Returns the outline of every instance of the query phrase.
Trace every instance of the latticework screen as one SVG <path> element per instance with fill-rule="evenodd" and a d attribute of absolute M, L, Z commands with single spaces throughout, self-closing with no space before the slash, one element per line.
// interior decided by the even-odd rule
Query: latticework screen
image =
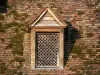
<path fill-rule="evenodd" d="M 36 35 L 36 67 L 57 67 L 58 65 L 59 57 L 58 59 L 59 49 L 59 33 L 49 33 L 43 32 L 45 33 L 37 32 Z"/>

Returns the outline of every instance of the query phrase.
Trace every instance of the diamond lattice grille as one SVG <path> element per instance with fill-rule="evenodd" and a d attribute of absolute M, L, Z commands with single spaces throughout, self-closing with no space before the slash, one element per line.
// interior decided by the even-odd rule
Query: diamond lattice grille
<path fill-rule="evenodd" d="M 39 67 L 54 67 L 55 65 L 55 68 L 58 64 L 58 57 L 59 45 L 58 41 L 60 40 L 58 40 L 59 38 L 58 34 L 60 33 L 42 33 L 38 32 L 37 34 L 36 32 L 36 66 Z"/>

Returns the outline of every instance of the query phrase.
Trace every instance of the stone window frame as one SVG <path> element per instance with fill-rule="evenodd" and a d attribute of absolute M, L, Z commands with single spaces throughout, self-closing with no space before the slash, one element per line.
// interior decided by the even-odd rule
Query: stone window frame
<path fill-rule="evenodd" d="M 63 66 L 64 62 L 63 64 L 64 58 L 64 39 L 63 41 L 64 37 L 64 34 L 63 36 L 64 29 L 38 29 L 32 28 L 31 31 L 31 68 L 34 69 L 38 69 L 40 68 L 36 68 L 36 56 L 35 58 L 36 54 L 35 56 L 36 51 L 35 53 L 36 49 L 35 48 L 36 44 L 35 41 L 36 43 L 35 37 L 36 39 L 36 32 L 58 32 L 59 34 L 59 40 L 60 38 L 59 45 L 60 45 L 59 50 L 59 60 L 58 58 L 59 62 L 57 63 L 59 63 L 58 67 L 50 68 L 44 68 L 45 69 L 63 69 Z M 43 68 L 42 68 L 42 69 L 43 69 Z"/>

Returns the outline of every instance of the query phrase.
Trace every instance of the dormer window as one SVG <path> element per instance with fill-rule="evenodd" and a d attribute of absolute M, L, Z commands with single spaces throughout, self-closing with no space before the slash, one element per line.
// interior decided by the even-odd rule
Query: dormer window
<path fill-rule="evenodd" d="M 41 14 L 35 21 L 34 23 L 30 25 L 31 31 L 31 67 L 34 69 L 42 69 L 40 68 L 44 69 L 42 68 L 47 69 L 51 69 L 51 68 L 55 69 L 59 68 L 57 69 L 62 69 L 63 67 L 63 60 L 64 62 L 63 58 L 64 59 L 63 55 L 64 43 L 63 44 L 64 40 L 63 42 L 64 37 L 63 39 L 64 35 L 63 36 L 64 31 L 63 33 L 65 27 L 67 26 L 57 18 L 54 14 L 50 8 L 46 8 Z"/>

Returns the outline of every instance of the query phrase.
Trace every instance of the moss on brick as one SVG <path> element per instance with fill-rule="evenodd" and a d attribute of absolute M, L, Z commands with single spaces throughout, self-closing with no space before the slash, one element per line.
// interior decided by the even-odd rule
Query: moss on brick
<path fill-rule="evenodd" d="M 2 25 L 2 22 L 1 25 L 2 29 L 5 29 L 1 31 L 5 33 L 6 30 L 12 28 L 13 32 L 14 30 L 15 35 L 14 35 L 10 37 L 9 36 L 10 42 L 6 48 L 7 49 L 12 49 L 12 54 L 16 57 L 13 58 L 12 62 L 15 61 L 13 62 L 18 62 L 21 64 L 16 67 L 15 67 L 14 71 L 13 69 L 8 69 L 5 74 L 8 75 L 12 75 L 17 74 L 18 75 L 22 75 L 22 72 L 17 70 L 20 70 L 23 65 L 21 63 L 25 61 L 26 60 L 22 57 L 23 55 L 23 37 L 24 33 L 28 30 L 26 30 L 26 26 L 23 24 L 16 22 L 13 22 L 9 23 Z M 4 69 L 3 71 L 5 71 Z M 16 55 L 18 56 L 15 56 Z"/>
<path fill-rule="evenodd" d="M 0 32 L 4 32 L 3 33 L 5 32 L 5 28 L 3 26 L 1 22 L 0 24 Z"/>
<path fill-rule="evenodd" d="M 79 45 L 74 45 L 72 49 L 72 53 L 73 53 L 78 55 L 72 55 L 73 58 L 79 58 L 84 59 L 85 55 L 85 53 L 83 53 L 83 47 L 82 47 Z"/>
<path fill-rule="evenodd" d="M 6 74 L 5 73 L 7 69 L 7 65 L 3 62 L 1 62 L 0 65 L 0 75 L 2 74 Z"/>
<path fill-rule="evenodd" d="M 0 13 L 0 20 L 4 20 L 5 19 L 4 15 Z"/>
<path fill-rule="evenodd" d="M 78 15 L 82 15 L 86 13 L 80 10 L 78 10 L 77 13 Z"/>
<path fill-rule="evenodd" d="M 5 29 L 9 29 L 11 27 L 21 27 L 23 25 L 17 22 L 10 22 L 12 23 L 8 23 L 4 25 L 4 26 Z"/>
<path fill-rule="evenodd" d="M 24 13 L 16 13 L 14 16 L 15 20 L 20 20 L 21 21 L 25 20 L 28 16 L 28 14 Z"/>
<path fill-rule="evenodd" d="M 13 60 L 14 61 L 21 63 L 25 61 L 25 59 L 23 57 L 19 56 L 15 56 Z"/>
<path fill-rule="evenodd" d="M 91 32 L 89 32 L 86 34 L 88 38 L 91 37 L 93 37 L 95 35 Z"/>
<path fill-rule="evenodd" d="M 74 45 L 74 47 L 72 49 L 72 53 L 78 54 L 82 53 L 82 50 L 80 46 L 78 45 Z"/>
<path fill-rule="evenodd" d="M 100 8 L 96 9 L 94 11 L 95 13 L 100 12 Z"/>
<path fill-rule="evenodd" d="M 17 69 L 9 69 L 6 71 L 6 75 L 12 75 L 16 74 L 17 75 Z"/>
<path fill-rule="evenodd" d="M 3 28 L 5 29 L 3 30 L 6 30 L 10 28 L 10 27 L 14 27 L 14 29 L 15 33 L 17 34 L 9 38 L 11 41 L 6 48 L 6 49 L 11 48 L 12 50 L 12 52 L 15 56 L 15 54 L 22 55 L 23 55 L 23 37 L 24 33 L 26 30 L 25 25 L 21 24 L 17 22 L 13 22 L 5 24 Z"/>
<path fill-rule="evenodd" d="M 16 35 L 11 38 L 11 44 L 12 52 L 15 56 L 15 54 L 22 55 L 23 55 L 23 35 L 19 34 Z"/>
<path fill-rule="evenodd" d="M 15 54 L 22 55 L 23 55 L 23 34 L 24 34 L 23 30 L 20 30 L 24 28 L 23 25 L 16 22 L 12 22 L 10 23 L 9 23 L 5 25 L 5 29 L 7 29 L 11 27 L 12 27 L 16 28 L 14 30 L 16 34 L 16 35 L 13 36 L 9 38 L 11 41 L 8 45 L 7 48 L 11 48 L 12 50 L 12 52 L 15 56 Z M 25 31 L 25 30 L 24 29 L 24 31 Z"/>

